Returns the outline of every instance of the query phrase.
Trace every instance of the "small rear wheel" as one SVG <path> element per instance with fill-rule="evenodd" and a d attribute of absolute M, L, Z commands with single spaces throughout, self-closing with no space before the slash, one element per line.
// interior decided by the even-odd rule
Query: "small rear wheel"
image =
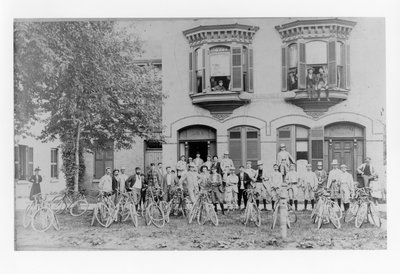
<path fill-rule="evenodd" d="M 88 209 L 89 205 L 89 204 L 86 199 L 81 199 L 76 201 L 71 205 L 70 210 L 70 214 L 75 217 L 83 215 Z"/>
<path fill-rule="evenodd" d="M 367 216 L 367 205 L 366 203 L 362 203 L 359 208 L 356 217 L 355 222 L 355 226 L 358 228 L 360 228 L 362 225 L 364 221 Z"/>
<path fill-rule="evenodd" d="M 208 217 L 215 226 L 218 226 L 219 222 L 217 214 L 214 209 L 214 206 L 211 204 L 206 204 L 206 206 Z"/>

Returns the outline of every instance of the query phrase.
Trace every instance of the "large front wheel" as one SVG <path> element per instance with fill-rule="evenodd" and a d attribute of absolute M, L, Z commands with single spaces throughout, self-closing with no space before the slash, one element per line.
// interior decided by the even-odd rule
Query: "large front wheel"
<path fill-rule="evenodd" d="M 215 226 L 218 226 L 219 222 L 217 214 L 215 210 L 214 211 L 214 206 L 211 204 L 206 204 L 207 214 L 208 212 L 208 217 Z"/>
<path fill-rule="evenodd" d="M 359 208 L 359 204 L 356 202 L 352 202 L 349 207 L 345 213 L 344 221 L 347 223 L 353 220 L 357 214 Z"/>
<path fill-rule="evenodd" d="M 97 209 L 94 211 L 95 217 L 97 221 L 101 226 L 106 227 L 108 221 L 111 217 L 111 213 L 109 208 L 103 203 L 98 203 L 97 205 Z"/>
<path fill-rule="evenodd" d="M 32 227 L 35 231 L 40 232 L 44 232 L 46 231 L 52 226 L 54 217 L 53 218 L 53 213 L 51 209 L 46 207 L 43 207 L 38 210 L 33 214 L 32 219 Z"/>
<path fill-rule="evenodd" d="M 362 203 L 357 213 L 355 221 L 355 226 L 358 228 L 360 228 L 362 225 L 364 221 L 367 216 L 367 205 L 366 203 Z"/>
<path fill-rule="evenodd" d="M 330 206 L 328 206 L 328 212 L 329 218 L 333 225 L 338 229 L 340 229 L 341 226 L 340 219 L 337 214 L 337 213 L 336 209 Z"/>
<path fill-rule="evenodd" d="M 59 214 L 63 212 L 66 208 L 66 205 L 64 199 L 64 195 L 59 195 L 55 197 L 52 200 L 50 205 L 52 210 L 53 210 L 55 214 Z"/>
<path fill-rule="evenodd" d="M 148 213 L 151 221 L 156 227 L 160 228 L 164 226 L 165 224 L 165 218 L 163 210 L 156 204 L 152 203 L 154 204 L 150 204 L 147 209 L 148 209 Z"/>

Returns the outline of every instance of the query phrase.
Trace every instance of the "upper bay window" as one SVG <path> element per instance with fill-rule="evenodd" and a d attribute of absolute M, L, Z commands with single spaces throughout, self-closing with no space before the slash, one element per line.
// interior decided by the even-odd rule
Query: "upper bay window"
<path fill-rule="evenodd" d="M 352 29 L 355 24 L 354 22 L 337 19 L 327 19 L 325 20 L 310 20 L 298 21 L 280 26 L 276 27 L 283 41 L 282 50 L 282 91 L 300 90 L 311 89 L 318 91 L 331 90 L 350 90 L 350 47 L 348 38 Z"/>
<path fill-rule="evenodd" d="M 259 28 L 240 24 L 232 24 L 230 25 L 220 25 L 200 26 L 183 32 L 189 43 L 189 53 L 188 68 L 189 74 L 188 89 L 193 104 L 208 109 L 214 117 L 222 120 L 228 117 L 234 109 L 250 102 L 250 98 L 243 92 L 253 92 L 254 88 L 253 71 L 253 50 L 252 45 L 253 37 Z"/>
<path fill-rule="evenodd" d="M 320 116 L 332 106 L 347 99 L 348 93 L 350 89 L 350 48 L 349 39 L 350 33 L 356 23 L 351 21 L 336 19 L 319 19 L 315 20 L 300 20 L 275 27 L 282 39 L 281 60 L 281 81 L 282 91 L 294 91 L 285 95 L 285 100 L 303 108 L 306 113 L 314 117 Z"/>
<path fill-rule="evenodd" d="M 237 24 L 227 25 L 202 26 L 183 32 L 190 44 L 189 59 L 189 90 L 191 94 L 203 93 L 204 92 L 240 91 L 253 92 L 253 58 L 252 39 L 258 27 L 249 26 Z"/>

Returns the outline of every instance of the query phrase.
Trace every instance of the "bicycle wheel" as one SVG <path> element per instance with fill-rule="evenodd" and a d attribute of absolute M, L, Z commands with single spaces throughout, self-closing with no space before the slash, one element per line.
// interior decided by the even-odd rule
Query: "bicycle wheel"
<path fill-rule="evenodd" d="M 167 202 L 163 201 L 161 201 L 160 204 L 161 209 L 163 210 L 165 221 L 167 223 L 169 223 L 169 204 Z"/>
<path fill-rule="evenodd" d="M 53 219 L 53 226 L 55 230 L 59 231 L 61 227 L 60 226 L 59 221 L 57 215 L 53 212 L 52 211 Z"/>
<path fill-rule="evenodd" d="M 23 217 L 23 224 L 24 228 L 26 228 L 31 224 L 32 218 L 33 215 L 35 211 L 35 207 L 33 203 L 32 203 L 25 209 Z"/>
<path fill-rule="evenodd" d="M 244 221 L 244 225 L 248 225 L 247 224 L 251 219 L 253 207 L 252 208 L 252 203 L 248 202 L 246 207 Z"/>
<path fill-rule="evenodd" d="M 279 205 L 275 206 L 275 207 L 272 217 L 273 218 L 272 222 L 271 229 L 274 229 L 275 227 L 277 222 L 279 209 Z"/>
<path fill-rule="evenodd" d="M 287 203 L 288 209 L 288 219 L 290 222 L 290 224 L 293 224 L 297 222 L 297 216 L 295 212 L 292 207 L 288 204 Z"/>
<path fill-rule="evenodd" d="M 156 204 L 155 205 L 154 203 L 149 205 L 149 213 L 151 221 L 156 227 L 160 228 L 164 226 L 165 224 L 165 218 L 163 210 Z"/>
<path fill-rule="evenodd" d="M 333 206 L 328 206 L 327 209 L 329 218 L 331 223 L 338 229 L 340 229 L 341 226 L 340 219 L 337 214 L 337 212 Z"/>
<path fill-rule="evenodd" d="M 342 210 L 336 202 L 331 202 L 331 206 L 333 210 L 334 214 L 335 212 L 339 220 L 340 219 L 343 217 L 343 213 Z"/>
<path fill-rule="evenodd" d="M 106 227 L 108 221 L 111 217 L 111 214 L 110 209 L 103 203 L 101 202 L 97 204 L 96 216 L 95 214 L 95 216 L 97 221 L 101 226 Z"/>
<path fill-rule="evenodd" d="M 98 211 L 97 206 L 96 206 L 93 211 L 93 214 L 91 222 L 91 226 L 93 226 L 96 219 L 97 211 Z"/>
<path fill-rule="evenodd" d="M 256 205 L 256 204 L 251 205 L 253 206 L 253 210 L 250 212 L 252 213 L 251 216 L 252 221 L 254 222 L 257 227 L 259 227 L 261 224 L 261 216 L 260 211 Z"/>
<path fill-rule="evenodd" d="M 381 220 L 379 214 L 379 213 L 376 208 L 374 204 L 372 203 L 370 203 L 369 206 L 368 214 L 370 217 L 370 223 L 378 227 L 381 227 Z"/>
<path fill-rule="evenodd" d="M 354 202 L 350 204 L 349 208 L 345 214 L 344 220 L 346 223 L 352 221 L 355 217 L 357 214 L 359 208 L 359 204 L 356 202 Z"/>
<path fill-rule="evenodd" d="M 355 226 L 358 228 L 360 228 L 362 225 L 367 215 L 367 205 L 366 203 L 362 203 L 359 208 L 356 217 L 355 222 Z"/>
<path fill-rule="evenodd" d="M 32 217 L 32 227 L 35 231 L 40 232 L 44 232 L 48 230 L 52 225 L 53 221 L 53 213 L 51 209 L 46 207 L 42 207 L 35 212 Z"/>
<path fill-rule="evenodd" d="M 138 216 L 135 205 L 134 204 L 130 204 L 130 214 L 134 227 L 137 227 L 138 225 Z"/>
<path fill-rule="evenodd" d="M 316 223 L 317 221 L 317 228 L 320 229 L 322 225 L 323 217 L 325 213 L 325 204 L 324 204 L 322 205 L 321 205 L 317 214 Z"/>
<path fill-rule="evenodd" d="M 188 218 L 189 225 L 197 215 L 199 211 L 199 205 L 196 204 L 198 203 L 196 203 L 191 210 L 189 214 L 189 220 Z"/>
<path fill-rule="evenodd" d="M 219 222 L 219 220 L 217 214 L 214 209 L 214 206 L 211 204 L 206 204 L 206 207 L 208 218 L 215 226 L 218 226 Z"/>
<path fill-rule="evenodd" d="M 70 210 L 70 214 L 75 217 L 83 215 L 88 209 L 89 205 L 89 204 L 86 199 L 81 199 L 76 201 L 71 205 Z"/>
<path fill-rule="evenodd" d="M 121 221 L 124 222 L 128 220 L 130 216 L 131 212 L 130 214 L 132 203 L 128 202 L 125 202 L 120 212 L 121 217 Z"/>
<path fill-rule="evenodd" d="M 208 214 L 206 206 L 203 203 L 201 206 L 200 204 L 200 209 L 198 214 L 197 215 L 197 221 L 199 225 L 203 225 L 207 222 L 208 218 Z"/>
<path fill-rule="evenodd" d="M 64 201 L 64 195 L 58 195 L 53 198 L 50 205 L 51 209 L 53 210 L 55 214 L 59 214 L 63 212 L 66 208 L 66 205 Z"/>

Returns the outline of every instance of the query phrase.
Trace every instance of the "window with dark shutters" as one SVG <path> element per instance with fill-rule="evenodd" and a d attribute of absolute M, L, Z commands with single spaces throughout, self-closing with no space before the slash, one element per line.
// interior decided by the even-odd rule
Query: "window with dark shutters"
<path fill-rule="evenodd" d="M 312 158 L 317 159 L 322 159 L 323 157 L 323 141 L 321 140 L 312 140 Z"/>
<path fill-rule="evenodd" d="M 232 47 L 231 51 L 232 59 L 232 90 L 235 91 L 239 91 L 243 90 L 242 75 L 242 47 Z"/>
<path fill-rule="evenodd" d="M 337 75 L 336 56 L 336 40 L 330 40 L 328 43 L 328 86 L 331 87 L 337 87 Z"/>
<path fill-rule="evenodd" d="M 95 153 L 95 173 L 94 175 L 95 179 L 100 179 L 105 173 L 105 168 L 109 166 L 112 170 L 114 168 L 113 161 L 114 152 L 113 143 L 111 140 L 103 150 L 97 150 Z"/>
<path fill-rule="evenodd" d="M 282 67 L 282 77 L 281 75 L 282 83 L 282 91 L 287 91 L 287 47 L 282 47 L 281 51 L 282 57 L 281 61 Z"/>
<path fill-rule="evenodd" d="M 50 166 L 51 170 L 51 178 L 59 179 L 58 178 L 58 150 L 57 148 L 53 148 L 52 150 L 51 148 L 51 162 Z"/>
<path fill-rule="evenodd" d="M 306 87 L 306 60 L 305 43 L 303 42 L 299 42 L 299 62 L 298 67 L 299 65 L 298 72 L 298 87 L 301 89 L 305 89 Z"/>

